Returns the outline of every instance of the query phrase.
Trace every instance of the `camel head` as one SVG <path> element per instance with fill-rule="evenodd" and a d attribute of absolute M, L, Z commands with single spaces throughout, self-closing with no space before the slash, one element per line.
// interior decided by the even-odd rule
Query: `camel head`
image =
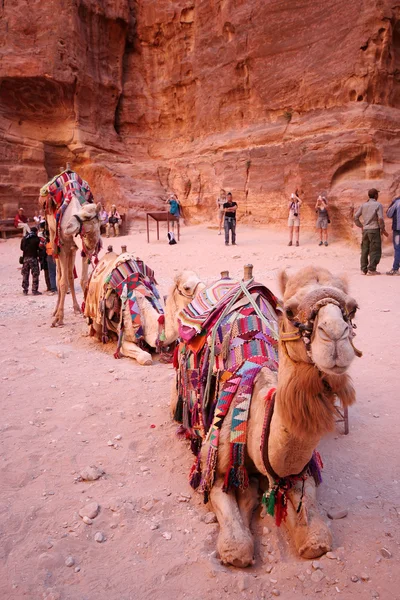
<path fill-rule="evenodd" d="M 166 299 L 165 306 L 166 318 L 167 318 L 172 331 L 173 340 L 178 338 L 178 315 L 194 298 L 198 292 L 205 288 L 205 285 L 193 271 L 185 270 L 176 276 L 172 287 Z"/>
<path fill-rule="evenodd" d="M 296 361 L 311 362 L 322 372 L 331 375 L 341 375 L 347 371 L 357 352 L 352 344 L 353 332 L 352 321 L 358 307 L 355 299 L 348 295 L 347 284 L 344 278 L 332 275 L 328 270 L 322 268 L 306 267 L 293 276 L 288 277 L 285 272 L 281 274 L 281 284 L 283 296 L 284 310 L 282 329 L 283 333 L 293 331 L 293 327 L 297 328 L 298 339 L 286 342 L 289 357 Z"/>
<path fill-rule="evenodd" d="M 280 280 L 283 297 L 283 314 L 280 320 L 280 364 L 278 377 L 280 406 L 281 413 L 289 430 L 299 438 L 320 437 L 334 428 L 336 415 L 335 402 L 337 396 L 343 407 L 351 405 L 355 400 L 355 392 L 347 371 L 355 356 L 361 356 L 352 343 L 353 332 L 352 321 L 357 308 L 357 303 L 347 292 L 347 283 L 343 278 L 334 276 L 327 270 L 322 268 L 306 267 L 293 276 L 288 277 L 285 273 L 281 273 Z"/>
<path fill-rule="evenodd" d="M 80 234 L 84 243 L 85 248 L 89 254 L 93 254 L 100 239 L 100 227 L 99 214 L 101 210 L 101 203 L 95 204 L 85 203 L 77 213 L 73 215 L 65 230 L 66 235 L 76 236 L 76 235 Z"/>

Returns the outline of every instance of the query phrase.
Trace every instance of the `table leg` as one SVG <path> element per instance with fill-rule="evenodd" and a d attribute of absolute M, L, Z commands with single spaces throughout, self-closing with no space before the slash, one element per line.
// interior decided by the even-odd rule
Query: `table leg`
<path fill-rule="evenodd" d="M 159 240 L 159 222 L 158 220 L 156 221 L 157 225 L 157 240 Z"/>
<path fill-rule="evenodd" d="M 148 214 L 146 215 L 147 221 L 147 241 L 149 244 L 150 239 L 149 241 L 149 216 Z"/>
<path fill-rule="evenodd" d="M 180 241 L 180 220 L 178 217 L 177 225 L 178 237 L 178 241 Z"/>

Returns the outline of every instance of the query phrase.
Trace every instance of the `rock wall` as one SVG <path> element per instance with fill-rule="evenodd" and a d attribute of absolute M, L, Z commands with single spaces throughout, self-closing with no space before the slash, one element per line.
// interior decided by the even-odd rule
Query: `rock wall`
<path fill-rule="evenodd" d="M 392 1 L 359 0 L 316 3 L 312 0 L 78 0 L 31 1 L 29 12 L 22 0 L 2 0 L 0 14 L 0 201 L 5 212 L 16 202 L 33 212 L 39 187 L 68 161 L 91 183 L 96 197 L 108 205 L 115 202 L 133 218 L 152 208 L 161 208 L 168 190 L 177 192 L 189 221 L 210 219 L 220 187 L 231 190 L 239 204 L 242 220 L 286 225 L 288 195 L 297 187 L 304 200 L 303 221 L 313 225 L 316 195 L 323 191 L 329 196 L 334 226 L 340 235 L 351 231 L 351 214 L 371 186 L 379 188 L 384 205 L 400 190 L 400 144 L 397 133 L 400 104 L 400 8 Z"/>

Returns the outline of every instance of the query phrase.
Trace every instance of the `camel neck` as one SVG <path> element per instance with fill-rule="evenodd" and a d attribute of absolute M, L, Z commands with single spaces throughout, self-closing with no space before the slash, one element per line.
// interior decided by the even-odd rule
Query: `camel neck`
<path fill-rule="evenodd" d="M 274 412 L 271 420 L 268 444 L 269 461 L 274 471 L 281 477 L 298 474 L 302 471 L 309 461 L 322 436 L 319 432 L 300 437 L 293 429 L 291 425 L 291 420 L 287 418 L 288 405 L 283 409 L 284 394 L 288 394 L 286 382 L 296 380 L 296 370 L 301 367 L 287 359 L 282 357 L 280 362 Z M 299 411 L 303 413 L 308 413 L 307 396 L 301 388 L 301 384 L 299 381 L 299 387 L 295 386 L 296 391 L 290 399 L 291 406 L 288 410 Z M 295 417 L 292 413 L 291 418 Z"/>
<path fill-rule="evenodd" d="M 177 315 L 180 309 L 179 308 L 175 301 L 175 291 L 167 298 L 165 305 L 165 339 L 164 344 L 168 345 L 174 342 L 178 337 L 177 319 Z"/>

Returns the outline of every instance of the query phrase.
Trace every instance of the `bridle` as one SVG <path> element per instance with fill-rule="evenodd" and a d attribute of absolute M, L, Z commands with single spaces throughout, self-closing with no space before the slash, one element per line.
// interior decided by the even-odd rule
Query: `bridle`
<path fill-rule="evenodd" d="M 87 218 L 85 219 L 81 219 L 79 215 L 75 214 L 76 215 L 73 215 L 77 220 L 80 226 L 79 230 L 76 234 L 75 237 L 77 237 L 79 235 L 83 236 L 82 235 L 82 229 L 85 222 L 87 222 L 91 221 L 95 219 L 99 220 L 99 216 L 96 214 L 92 217 Z"/>
<path fill-rule="evenodd" d="M 286 354 L 287 354 L 286 342 L 302 340 L 305 346 L 307 355 L 312 363 L 311 343 L 314 332 L 315 321 L 321 308 L 330 304 L 334 305 L 340 308 L 343 319 L 349 326 L 349 334 L 350 342 L 357 357 L 362 357 L 362 352 L 355 347 L 353 343 L 353 339 L 356 335 L 354 331 L 357 326 L 352 321 L 359 305 L 355 305 L 353 309 L 349 311 L 347 307 L 342 294 L 338 291 L 331 288 L 319 288 L 321 289 L 306 296 L 298 307 L 296 315 L 293 314 L 289 307 L 285 309 L 286 317 L 294 329 L 288 332 L 280 331 L 280 339 L 283 343 Z"/>
<path fill-rule="evenodd" d="M 97 219 L 99 222 L 99 217 L 97 213 L 92 217 L 83 219 L 77 214 L 73 215 L 77 220 L 80 226 L 78 231 L 75 235 L 76 238 L 79 234 L 82 241 L 82 257 L 87 256 L 89 264 L 94 254 L 95 257 L 95 265 L 97 264 L 98 260 L 97 256 L 99 251 L 101 248 L 101 244 L 100 245 L 97 244 L 95 249 L 90 252 L 87 248 L 84 239 L 85 238 L 84 223 Z M 100 244 L 101 240 L 100 238 Z"/>
<path fill-rule="evenodd" d="M 192 293 L 193 294 L 186 294 L 182 291 L 179 289 L 178 285 L 175 286 L 175 290 L 179 293 L 178 294 L 184 297 L 192 300 L 195 296 L 197 291 L 198 286 L 200 285 L 201 281 L 199 281 L 196 285 Z"/>

